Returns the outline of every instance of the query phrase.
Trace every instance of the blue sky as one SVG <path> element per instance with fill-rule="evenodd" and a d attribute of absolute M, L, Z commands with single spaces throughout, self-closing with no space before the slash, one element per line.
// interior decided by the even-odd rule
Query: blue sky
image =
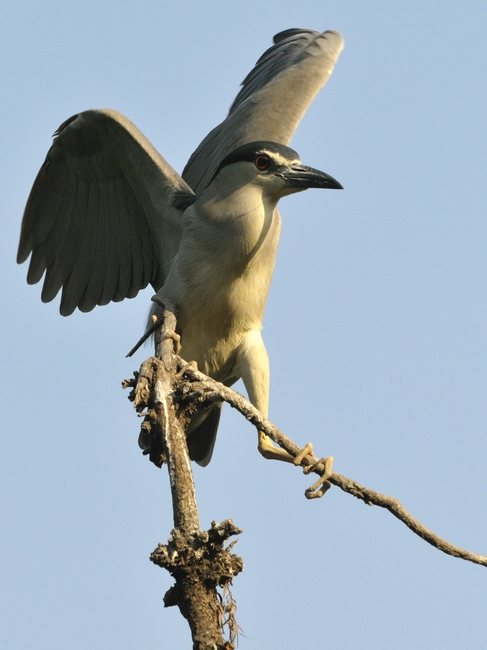
<path fill-rule="evenodd" d="M 124 650 L 190 647 L 189 630 L 177 611 L 163 608 L 162 597 L 172 580 L 147 560 L 157 543 L 166 541 L 172 525 L 168 478 L 141 456 L 137 443 L 139 422 L 119 385 L 149 354 L 148 347 L 130 361 L 124 356 L 140 335 L 152 293 L 150 288 L 133 300 L 62 319 L 57 301 L 43 306 L 39 287 L 25 284 L 26 267 L 14 264 L 21 218 L 29 190 L 49 147 L 52 133 L 68 116 L 87 108 L 112 107 L 128 115 L 179 172 L 198 143 L 225 115 L 243 78 L 277 32 L 290 26 L 340 30 L 347 42 L 333 75 L 304 118 L 292 142 L 305 164 L 323 169 L 344 184 L 345 192 L 306 192 L 282 200 L 283 234 L 264 324 L 264 337 L 272 365 L 270 418 L 298 443 L 313 441 L 317 454 L 335 456 L 337 470 L 376 490 L 396 496 L 422 522 L 454 544 L 487 554 L 486 491 L 487 281 L 486 4 L 474 1 L 351 2 L 325 3 L 316 0 L 249 2 L 34 2 L 20 1 L 4 6 L 0 30 L 2 225 L 1 266 L 4 411 L 0 463 L 0 646 L 8 650 Z M 329 647 L 335 650 L 484 649 L 487 633 L 485 569 L 446 556 L 428 546 L 387 513 L 333 489 L 321 501 L 307 502 L 302 495 L 310 481 L 288 465 L 264 461 L 256 450 L 256 433 L 236 414 L 226 408 L 211 465 L 194 469 L 202 526 L 231 517 L 244 531 L 237 545 L 246 570 L 234 583 L 238 620 L 245 633 L 239 648 Z"/>

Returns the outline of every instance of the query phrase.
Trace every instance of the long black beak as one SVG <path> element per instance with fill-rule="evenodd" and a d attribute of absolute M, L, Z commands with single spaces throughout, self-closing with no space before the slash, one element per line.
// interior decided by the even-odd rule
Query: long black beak
<path fill-rule="evenodd" d="M 325 173 L 316 169 L 299 164 L 293 164 L 287 167 L 283 167 L 278 173 L 286 181 L 286 187 L 300 189 L 316 188 L 335 189 L 343 189 L 343 187 L 336 179 Z"/>

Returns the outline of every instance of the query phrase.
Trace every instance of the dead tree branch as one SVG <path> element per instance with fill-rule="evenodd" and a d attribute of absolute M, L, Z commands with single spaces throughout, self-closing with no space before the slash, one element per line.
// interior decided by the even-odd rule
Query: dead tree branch
<path fill-rule="evenodd" d="M 232 650 L 238 630 L 233 614 L 235 607 L 230 607 L 231 615 L 225 612 L 225 604 L 216 587 L 223 588 L 224 596 L 232 604 L 229 588 L 235 575 L 244 569 L 242 559 L 230 552 L 231 545 L 225 547 L 229 538 L 242 532 L 230 520 L 217 524 L 213 521 L 210 530 L 201 532 L 193 478 L 186 441 L 185 428 L 187 417 L 179 410 L 173 399 L 178 367 L 173 347 L 178 338 L 175 332 L 176 319 L 172 311 L 166 309 L 156 332 L 156 358 L 150 358 L 143 363 L 135 381 L 130 380 L 123 383 L 124 388 L 130 385 L 134 388 L 131 395 L 136 409 L 145 416 L 138 443 L 149 451 L 151 459 L 157 466 L 167 462 L 172 498 L 174 527 L 167 545 L 160 544 L 151 555 L 152 562 L 168 570 L 175 579 L 175 583 L 164 596 L 164 606 L 178 606 L 190 626 L 193 642 L 193 650 Z M 229 640 L 225 642 L 222 631 L 223 626 L 228 626 Z"/>
<path fill-rule="evenodd" d="M 315 458 L 311 444 L 301 448 L 285 435 L 240 394 L 205 375 L 176 355 L 180 340 L 175 332 L 176 320 L 173 312 L 165 307 L 164 316 L 156 325 L 156 358 L 147 359 L 133 379 L 124 381 L 122 385 L 133 389 L 129 397 L 140 415 L 144 417 L 138 443 L 158 468 L 167 463 L 172 496 L 174 527 L 167 545 L 160 544 L 151 555 L 151 560 L 171 573 L 176 582 L 164 596 L 165 607 L 177 605 L 190 626 L 193 640 L 193 650 L 232 650 L 239 628 L 234 617 L 235 605 L 229 590 L 233 577 L 243 570 L 243 560 L 229 551 L 233 544 L 226 545 L 229 538 L 242 532 L 230 520 L 217 524 L 213 521 L 210 530 L 201 532 L 199 520 L 194 485 L 185 432 L 189 418 L 197 411 L 214 403 L 225 401 L 293 457 L 306 474 L 314 472 L 321 478 L 304 492 L 308 499 L 322 496 L 331 483 L 367 504 L 385 508 L 423 539 L 442 552 L 487 567 L 487 558 L 452 545 L 428 529 L 410 514 L 396 498 L 381 494 L 331 470 L 332 458 Z M 223 640 L 222 629 L 226 625 L 229 629 L 229 641 Z M 223 597 L 217 593 L 217 587 L 223 588 Z"/>
<path fill-rule="evenodd" d="M 214 401 L 224 401 L 237 410 L 252 424 L 262 430 L 277 444 L 294 457 L 298 456 L 302 450 L 240 394 L 194 369 L 191 365 L 185 367 L 185 362 L 179 358 L 178 367 L 185 368 L 183 375 L 189 381 L 180 388 L 182 401 L 192 401 L 198 405 L 206 405 Z M 417 535 L 442 552 L 480 565 L 487 566 L 487 557 L 457 547 L 443 539 L 424 526 L 405 509 L 398 499 L 377 492 L 364 486 L 357 482 L 340 474 L 333 472 L 327 480 L 342 490 L 363 501 L 368 505 L 375 505 L 386 509 L 406 525 Z M 325 469 L 323 464 L 313 454 L 308 454 L 303 460 L 301 464 L 304 468 L 311 467 L 311 471 L 321 476 Z M 314 496 L 311 488 L 305 492 L 307 497 Z"/>

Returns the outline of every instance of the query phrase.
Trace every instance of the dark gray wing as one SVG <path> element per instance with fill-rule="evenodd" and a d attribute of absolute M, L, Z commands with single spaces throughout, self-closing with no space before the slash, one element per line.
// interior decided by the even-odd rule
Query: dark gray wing
<path fill-rule="evenodd" d="M 340 33 L 333 31 L 320 32 L 302 29 L 289 29 L 274 36 L 274 45 L 263 54 L 242 84 L 242 88 L 234 102 L 226 119 L 208 134 L 189 159 L 182 176 L 197 194 L 209 183 L 222 159 L 240 145 L 259 140 L 273 141 L 288 145 L 302 117 L 316 95 L 328 79 L 345 43 Z"/>
<path fill-rule="evenodd" d="M 82 311 L 90 311 L 96 306 L 133 297 L 150 282 L 157 291 L 163 283 L 180 243 L 182 208 L 173 206 L 174 193 L 179 197 L 179 206 L 185 203 L 180 195 L 192 196 L 192 191 L 133 124 L 118 112 L 106 109 L 85 111 L 64 122 L 55 133 L 56 138 L 33 185 L 24 213 L 17 261 L 22 264 L 32 252 L 27 279 L 30 284 L 38 282 L 45 272 L 42 301 L 51 301 L 62 287 L 60 314 L 69 316 L 77 307 Z"/>

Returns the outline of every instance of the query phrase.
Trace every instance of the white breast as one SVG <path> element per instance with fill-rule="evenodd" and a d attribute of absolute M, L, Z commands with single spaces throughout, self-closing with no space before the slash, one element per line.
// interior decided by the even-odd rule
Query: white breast
<path fill-rule="evenodd" d="M 281 228 L 281 218 L 274 204 L 263 205 L 262 194 L 256 194 L 250 207 L 248 192 L 245 205 L 232 194 L 231 203 L 233 214 L 229 214 L 224 205 L 216 206 L 207 200 L 202 211 L 197 202 L 186 211 L 180 250 L 167 281 L 159 293 L 170 300 L 178 308 L 178 328 L 181 334 L 182 356 L 188 360 L 196 360 L 202 371 L 222 379 L 221 374 L 228 375 L 232 355 L 246 332 L 260 330 L 270 283 L 272 277 Z"/>

